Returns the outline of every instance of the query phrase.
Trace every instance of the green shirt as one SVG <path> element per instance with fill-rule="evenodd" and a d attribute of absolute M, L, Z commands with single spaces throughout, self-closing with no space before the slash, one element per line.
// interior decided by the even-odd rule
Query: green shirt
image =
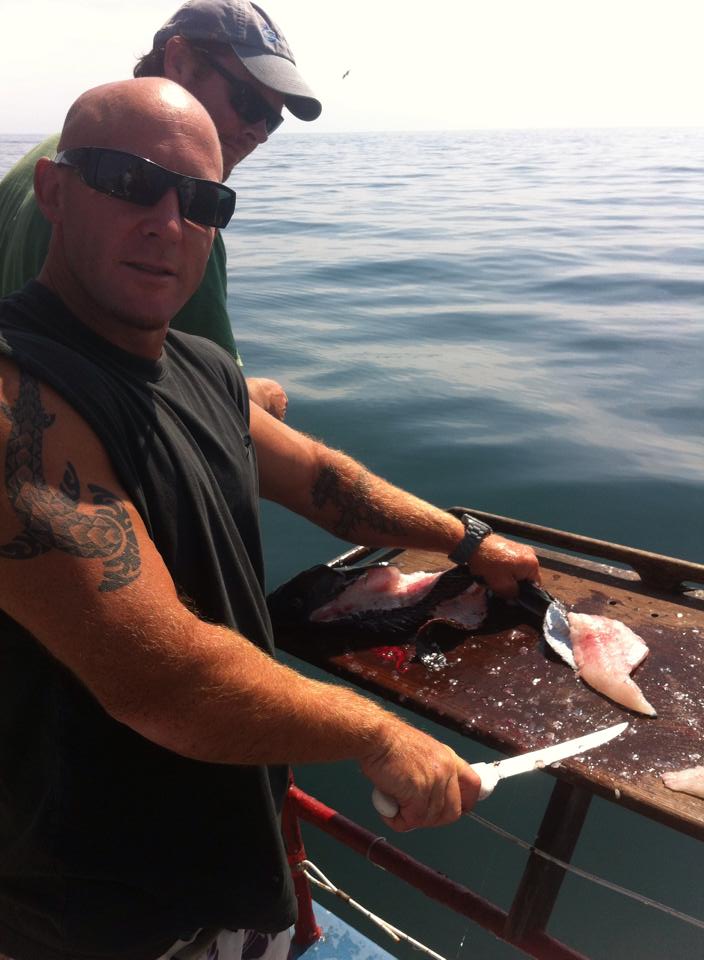
<path fill-rule="evenodd" d="M 51 227 L 41 213 L 35 201 L 33 189 L 33 175 L 36 162 L 42 156 L 52 157 L 57 153 L 58 134 L 46 139 L 27 154 L 0 180 L 0 296 L 4 296 L 23 287 L 26 282 L 39 274 L 48 249 Z M 221 234 L 217 231 L 201 285 L 173 320 L 171 326 L 175 329 L 208 338 L 223 347 L 241 362 L 234 339 L 227 310 L 227 279 L 225 246 Z"/>

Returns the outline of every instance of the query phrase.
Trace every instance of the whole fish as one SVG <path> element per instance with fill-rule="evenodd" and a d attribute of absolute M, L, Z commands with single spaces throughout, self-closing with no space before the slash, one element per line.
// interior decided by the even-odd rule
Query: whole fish
<path fill-rule="evenodd" d="M 443 572 L 403 574 L 397 567 L 385 562 L 359 567 L 329 567 L 322 565 L 311 568 L 281 586 L 268 597 L 268 606 L 274 623 L 282 625 L 313 625 L 322 629 L 331 627 L 363 630 L 367 634 L 398 634 L 413 635 L 432 622 L 446 622 L 465 629 L 476 629 L 487 616 L 487 593 L 465 566 L 455 566 Z"/>

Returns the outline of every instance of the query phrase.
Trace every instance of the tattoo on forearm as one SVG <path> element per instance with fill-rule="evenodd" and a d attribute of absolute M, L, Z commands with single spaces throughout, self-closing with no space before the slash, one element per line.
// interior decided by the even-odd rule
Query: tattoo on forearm
<path fill-rule="evenodd" d="M 115 590 L 135 580 L 140 575 L 141 565 L 138 542 L 128 513 L 122 501 L 114 494 L 98 485 L 87 484 L 97 510 L 93 515 L 79 511 L 80 481 L 73 465 L 68 462 L 58 491 L 47 484 L 44 477 L 42 452 L 44 431 L 54 423 L 54 416 L 47 413 L 41 405 L 38 380 L 21 370 L 18 400 L 13 406 L 1 402 L 0 410 L 12 423 L 5 461 L 5 484 L 8 497 L 24 528 L 12 541 L 0 547 L 0 557 L 8 559 L 32 559 L 54 548 L 81 558 L 102 558 L 104 567 L 103 579 L 98 588 L 102 593 Z"/>
<path fill-rule="evenodd" d="M 364 471 L 360 471 L 354 483 L 350 484 L 345 482 L 338 470 L 329 465 L 323 467 L 312 489 L 312 500 L 315 507 L 321 510 L 327 505 L 331 505 L 339 511 L 339 519 L 333 530 L 340 538 L 349 539 L 356 529 L 366 528 L 383 533 L 401 533 L 403 529 L 400 522 L 386 516 L 380 508 L 371 502 L 371 486 Z"/>

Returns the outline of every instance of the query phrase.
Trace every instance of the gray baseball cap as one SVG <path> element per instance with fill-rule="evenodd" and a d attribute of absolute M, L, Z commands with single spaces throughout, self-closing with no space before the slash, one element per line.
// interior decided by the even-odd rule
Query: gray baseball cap
<path fill-rule="evenodd" d="M 188 40 L 210 41 L 228 44 L 249 72 L 264 85 L 284 95 L 284 103 L 293 115 L 302 120 L 313 121 L 321 114 L 322 106 L 298 72 L 293 55 L 281 31 L 260 6 L 245 0 L 187 0 L 154 36 L 154 49 L 161 48 L 172 36 L 181 36 Z"/>

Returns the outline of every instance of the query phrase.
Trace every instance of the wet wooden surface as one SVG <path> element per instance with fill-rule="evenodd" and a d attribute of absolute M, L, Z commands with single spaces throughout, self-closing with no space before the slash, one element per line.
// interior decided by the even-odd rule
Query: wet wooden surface
<path fill-rule="evenodd" d="M 632 676 L 658 712 L 656 719 L 637 715 L 607 700 L 580 681 L 568 666 L 546 649 L 541 639 L 539 619 L 521 608 L 493 600 L 489 619 L 473 634 L 442 627 L 432 634 L 445 654 L 447 665 L 434 671 L 415 658 L 415 641 L 347 633 L 316 633 L 315 629 L 277 630 L 277 645 L 298 657 L 508 755 L 547 746 L 627 719 L 631 726 L 620 739 L 549 769 L 551 774 L 704 840 L 704 800 L 668 790 L 659 778 L 663 772 L 704 764 L 704 600 L 700 594 L 685 596 L 656 592 L 643 586 L 635 575 L 549 551 L 539 550 L 545 588 L 575 611 L 620 619 L 645 640 L 651 653 Z M 445 569 L 448 559 L 435 554 L 407 551 L 392 560 L 404 571 Z M 471 760 L 470 744 L 464 754 Z"/>

